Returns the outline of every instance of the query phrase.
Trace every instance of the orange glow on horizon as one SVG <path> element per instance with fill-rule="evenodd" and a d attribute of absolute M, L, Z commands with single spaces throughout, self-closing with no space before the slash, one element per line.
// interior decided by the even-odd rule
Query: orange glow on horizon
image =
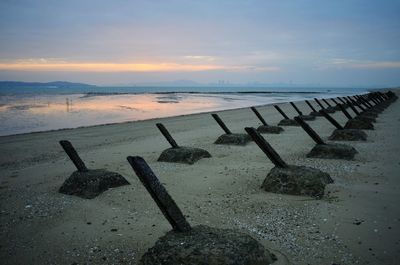
<path fill-rule="evenodd" d="M 91 72 L 172 72 L 177 71 L 182 72 L 205 71 L 211 70 L 234 69 L 234 68 L 216 65 L 185 64 L 171 63 L 81 63 L 59 62 L 20 62 L 16 62 L 4 63 L 0 63 L 0 70 L 25 71 L 58 71 Z"/>

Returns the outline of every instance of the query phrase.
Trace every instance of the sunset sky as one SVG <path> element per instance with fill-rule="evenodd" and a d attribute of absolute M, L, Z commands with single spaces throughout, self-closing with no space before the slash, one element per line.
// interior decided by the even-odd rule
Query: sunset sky
<path fill-rule="evenodd" d="M 33 0 L 1 0 L 0 5 L 0 80 L 37 81 L 48 81 L 61 80 L 106 85 L 115 85 L 178 80 L 182 79 L 205 83 L 211 83 L 223 80 L 233 83 L 261 82 L 266 83 L 310 84 L 329 86 L 400 86 L 400 1 L 354 0 L 323 1 L 301 0 L 296 1 L 236 0 L 158 0 L 136 1 L 71 0 L 67 1 Z"/>

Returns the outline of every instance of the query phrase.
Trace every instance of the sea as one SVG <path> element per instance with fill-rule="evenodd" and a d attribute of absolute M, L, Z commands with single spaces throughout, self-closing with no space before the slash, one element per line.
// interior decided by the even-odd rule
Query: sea
<path fill-rule="evenodd" d="M 55 130 L 66 129 L 88 126 L 143 120 L 181 115 L 249 107 L 276 103 L 318 98 L 326 98 L 364 93 L 369 92 L 365 88 L 355 88 L 297 87 L 293 88 L 271 87 L 139 87 L 102 87 L 98 86 L 84 87 L 36 87 L 6 88 L 0 88 L 0 136 Z"/>

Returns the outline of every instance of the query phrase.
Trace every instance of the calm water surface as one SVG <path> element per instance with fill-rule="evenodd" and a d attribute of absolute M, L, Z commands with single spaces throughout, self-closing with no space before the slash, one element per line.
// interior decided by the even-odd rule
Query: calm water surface
<path fill-rule="evenodd" d="M 179 93 L 171 93 L 167 94 L 117 94 L 105 95 L 69 94 L 59 95 L 55 94 L 25 95 L 1 95 L 0 100 L 0 135 L 7 135 L 67 128 L 73 128 L 84 126 L 133 121 L 195 113 L 253 106 L 285 101 L 300 100 L 323 95 L 312 93 L 292 93 L 288 94 L 282 93 L 274 93 L 240 94 L 236 93 L 224 94 L 201 94 Z M 330 94 L 333 98 L 336 94 Z"/>

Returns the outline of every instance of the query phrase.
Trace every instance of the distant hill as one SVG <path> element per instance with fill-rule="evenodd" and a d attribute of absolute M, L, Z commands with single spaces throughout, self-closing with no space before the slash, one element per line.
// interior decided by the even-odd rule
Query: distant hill
<path fill-rule="evenodd" d="M 203 87 L 208 85 L 200 83 L 190 80 L 173 80 L 175 81 L 170 81 L 150 82 L 144 82 L 128 83 L 116 84 L 115 86 L 127 87 L 126 86 L 132 87 L 136 86 L 141 87 L 199 87 Z"/>
<path fill-rule="evenodd" d="M 59 88 L 57 89 L 64 88 L 62 89 L 71 88 L 86 88 L 95 87 L 97 86 L 83 83 L 75 83 L 63 81 L 45 82 L 47 83 L 37 82 L 30 82 L 8 81 L 0 81 L 0 89 L 3 88 L 7 89 L 18 88 Z"/>

